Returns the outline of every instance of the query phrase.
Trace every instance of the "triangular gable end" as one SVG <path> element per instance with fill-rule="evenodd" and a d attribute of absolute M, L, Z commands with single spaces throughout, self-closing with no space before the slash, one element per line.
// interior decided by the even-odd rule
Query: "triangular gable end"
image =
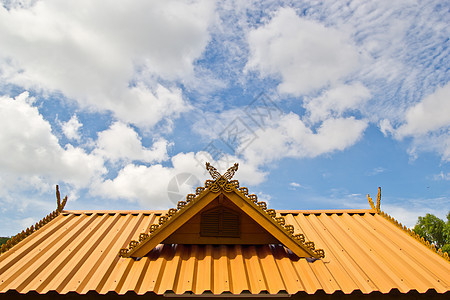
<path fill-rule="evenodd" d="M 179 201 L 176 209 L 174 208 L 170 209 L 166 215 L 160 217 L 159 224 L 150 225 L 149 234 L 143 233 L 139 236 L 139 241 L 131 241 L 128 248 L 121 249 L 119 255 L 122 257 L 142 257 L 146 255 L 159 244 L 162 243 L 180 228 L 195 216 L 201 212 L 216 199 L 222 195 L 244 214 L 248 216 L 263 228 L 276 240 L 288 248 L 299 257 L 303 257 L 324 258 L 324 252 L 321 248 L 316 250 L 313 241 L 305 242 L 305 238 L 303 234 L 298 234 L 294 235 L 294 226 L 285 224 L 284 217 L 277 217 L 274 209 L 267 209 L 266 202 L 257 202 L 257 195 L 249 195 L 247 187 L 239 187 L 239 181 L 231 179 L 238 167 L 237 163 L 232 167 L 228 169 L 226 173 L 222 175 L 213 167 L 208 162 L 206 166 L 214 180 L 207 180 L 204 187 L 198 187 L 195 194 L 188 194 L 185 201 Z"/>
<path fill-rule="evenodd" d="M 281 243 L 263 227 L 248 215 L 222 192 L 204 208 L 162 242 L 162 244 L 176 244 L 231 245 L 256 245 L 279 244 Z"/>

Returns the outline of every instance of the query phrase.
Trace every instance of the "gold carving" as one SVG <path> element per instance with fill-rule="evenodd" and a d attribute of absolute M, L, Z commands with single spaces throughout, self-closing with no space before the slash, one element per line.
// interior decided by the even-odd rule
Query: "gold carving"
<path fill-rule="evenodd" d="M 371 197 L 367 194 L 368 201 L 372 209 L 379 213 L 381 212 L 380 208 L 381 204 L 381 187 L 378 187 L 377 202 L 375 207 L 375 205 Z"/>
<path fill-rule="evenodd" d="M 246 187 L 242 187 L 238 189 L 240 190 L 239 191 L 246 196 L 249 194 L 248 188 Z"/>
<path fill-rule="evenodd" d="M 320 257 L 318 258 L 323 258 L 325 257 L 325 253 L 323 249 L 317 249 L 316 251 L 315 249 L 315 253 Z"/>
<path fill-rule="evenodd" d="M 259 207 L 264 210 L 268 209 L 267 208 L 267 206 L 266 202 L 262 201 L 260 202 L 258 202 L 256 203 L 258 207 Z"/>
<path fill-rule="evenodd" d="M 310 241 L 309 242 L 305 242 L 305 244 L 309 249 L 313 250 L 315 249 L 315 245 L 314 242 Z"/>
<path fill-rule="evenodd" d="M 275 218 L 276 216 L 276 211 L 273 209 L 267 209 L 266 212 L 270 217 Z"/>
<path fill-rule="evenodd" d="M 285 225 L 284 228 L 291 234 L 295 233 L 294 232 L 294 226 L 292 225 Z"/>
<path fill-rule="evenodd" d="M 377 211 L 380 211 L 381 199 L 381 187 L 378 187 L 377 201 L 376 208 Z"/>
<path fill-rule="evenodd" d="M 211 176 L 214 180 L 219 179 L 217 178 L 221 177 L 221 175 L 217 170 L 216 168 L 212 166 L 209 162 L 206 162 L 206 170 L 208 170 Z"/>
<path fill-rule="evenodd" d="M 294 234 L 294 238 L 298 240 L 302 243 L 303 243 L 305 242 L 305 238 L 304 234 L 296 234 L 295 236 Z"/>
<path fill-rule="evenodd" d="M 276 217 L 275 219 L 282 227 L 285 223 L 285 221 L 284 217 Z"/>
<path fill-rule="evenodd" d="M 237 180 L 230 180 L 230 183 L 233 184 L 236 189 L 239 189 L 239 181 Z"/>
<path fill-rule="evenodd" d="M 132 249 L 138 245 L 139 245 L 139 242 L 135 240 L 131 240 L 133 241 L 130 241 L 129 245 L 129 249 Z"/>
<path fill-rule="evenodd" d="M 149 237 L 149 235 L 144 233 L 141 233 L 139 236 L 139 242 L 143 242 L 142 241 Z"/>
<path fill-rule="evenodd" d="M 251 195 L 248 195 L 248 197 L 252 202 L 257 203 L 257 195 L 253 194 L 249 194 Z"/>
<path fill-rule="evenodd" d="M 194 194 L 188 194 L 186 197 L 186 202 L 191 202 L 189 201 L 195 200 L 193 199 L 197 196 Z"/>
<path fill-rule="evenodd" d="M 203 187 L 197 187 L 196 190 L 196 195 L 198 195 L 206 189 Z"/>
<path fill-rule="evenodd" d="M 128 249 L 126 248 L 122 248 L 121 250 L 120 248 L 119 255 L 121 257 L 126 257 L 127 253 L 128 253 Z"/>
<path fill-rule="evenodd" d="M 160 217 L 158 222 L 160 226 L 161 225 L 164 224 L 168 219 L 169 218 L 165 215 L 164 215 Z"/>
<path fill-rule="evenodd" d="M 157 224 L 152 224 L 151 226 L 150 224 L 149 233 L 153 233 L 154 232 L 158 229 L 159 225 Z"/>
<path fill-rule="evenodd" d="M 238 165 L 240 164 L 236 163 L 231 167 L 229 168 L 228 169 L 224 174 L 223 177 L 228 180 L 229 180 L 233 177 L 235 173 L 238 169 Z"/>

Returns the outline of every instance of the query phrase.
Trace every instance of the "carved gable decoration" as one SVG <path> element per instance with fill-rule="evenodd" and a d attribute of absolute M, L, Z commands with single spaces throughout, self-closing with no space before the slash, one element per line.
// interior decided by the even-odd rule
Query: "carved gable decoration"
<path fill-rule="evenodd" d="M 141 257 L 146 255 L 160 243 L 173 244 L 283 244 L 299 257 L 324 258 L 324 251 L 320 249 L 316 250 L 313 242 L 307 241 L 302 233 L 295 233 L 294 225 L 286 224 L 284 217 L 280 216 L 272 209 L 267 209 L 266 202 L 258 202 L 256 195 L 248 193 L 247 187 L 239 187 L 239 182 L 231 179 L 238 168 L 237 162 L 222 175 L 210 164 L 206 162 L 206 168 L 214 180 L 207 180 L 204 187 L 198 187 L 195 194 L 188 194 L 185 201 L 179 201 L 176 209 L 170 209 L 167 214 L 160 217 L 157 224 L 152 224 L 147 232 L 141 234 L 138 241 L 131 241 L 128 248 L 121 249 L 119 255 L 123 257 Z"/>

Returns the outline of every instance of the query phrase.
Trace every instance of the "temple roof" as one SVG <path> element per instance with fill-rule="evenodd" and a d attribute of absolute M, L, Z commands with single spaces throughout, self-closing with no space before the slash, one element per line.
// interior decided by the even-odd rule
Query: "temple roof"
<path fill-rule="evenodd" d="M 123 294 L 130 293 L 152 295 L 285 295 L 356 294 L 390 294 L 397 290 L 401 293 L 436 293 L 448 295 L 450 290 L 450 265 L 448 257 L 379 209 L 381 195 L 379 190 L 376 206 L 368 196 L 371 209 L 323 210 L 270 210 L 251 195 L 226 173 L 210 181 L 175 209 L 168 210 L 98 211 L 63 211 L 67 198 L 62 201 L 57 190 L 58 208 L 33 227 L 17 235 L 13 242 L 3 248 L 0 257 L 0 296 L 10 293 L 66 294 L 70 293 Z M 221 211 L 237 216 L 242 229 L 240 233 L 216 237 L 197 235 L 198 243 L 186 243 L 186 228 L 200 228 L 204 215 L 207 222 L 211 212 L 217 215 Z M 261 238 L 248 242 L 247 227 L 265 231 Z"/>
<path fill-rule="evenodd" d="M 285 247 L 279 244 L 263 245 L 190 245 L 162 244 L 140 259 L 121 258 L 117 255 L 118 251 L 154 224 L 165 211 L 65 211 L 11 249 L 0 256 L 0 294 L 12 290 L 22 293 L 33 291 L 40 293 L 55 291 L 64 294 L 74 291 L 83 295 L 92 290 L 102 295 L 112 291 L 121 294 L 131 291 L 141 294 L 152 292 L 157 294 L 172 293 L 181 294 L 226 293 L 239 294 L 248 292 L 255 294 L 267 292 L 271 294 L 305 292 L 311 295 L 321 291 L 330 294 L 337 292 L 350 293 L 360 290 L 364 294 L 374 292 L 388 293 L 394 288 L 403 293 L 413 290 L 423 293 L 432 288 L 442 294 L 450 289 L 450 263 L 373 210 L 324 211 L 287 211 L 277 212 L 289 224 L 302 231 L 307 239 L 316 241 L 327 253 L 324 259 L 299 258 Z"/>

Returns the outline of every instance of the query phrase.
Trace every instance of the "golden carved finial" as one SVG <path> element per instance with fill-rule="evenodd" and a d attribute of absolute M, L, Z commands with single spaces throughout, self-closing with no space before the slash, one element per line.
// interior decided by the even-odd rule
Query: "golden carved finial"
<path fill-rule="evenodd" d="M 377 202 L 375 207 L 375 205 L 371 197 L 367 193 L 367 198 L 370 205 L 372 209 L 376 211 L 378 213 L 383 214 L 383 211 L 382 213 L 380 208 L 381 204 L 381 187 L 378 187 Z"/>
<path fill-rule="evenodd" d="M 206 168 L 209 172 L 211 176 L 214 180 L 218 179 L 221 175 L 217 170 L 216 168 L 212 166 L 209 162 L 206 162 Z"/>
<path fill-rule="evenodd" d="M 222 175 L 218 172 L 216 168 L 212 166 L 209 162 L 206 162 L 206 168 L 209 172 L 211 176 L 214 180 L 216 180 L 221 177 L 223 177 L 227 180 L 229 180 L 233 177 L 235 173 L 238 169 L 238 163 L 235 163 L 234 165 L 227 169 L 227 171 Z"/>
<path fill-rule="evenodd" d="M 60 194 L 59 190 L 59 186 L 57 185 L 56 185 L 56 192 L 57 204 L 57 208 L 59 208 L 61 204 Z"/>
<path fill-rule="evenodd" d="M 218 172 L 216 168 L 212 166 L 209 162 L 206 162 L 206 168 L 214 180 L 206 180 L 204 188 L 216 193 L 223 189 L 226 192 L 230 192 L 235 189 L 237 190 L 239 187 L 239 182 L 236 180 L 230 180 L 238 168 L 238 163 L 236 163 L 231 167 L 222 175 Z"/>
<path fill-rule="evenodd" d="M 377 211 L 380 211 L 381 199 L 381 187 L 378 187 L 377 201 L 376 208 Z"/>
<path fill-rule="evenodd" d="M 56 185 L 56 193 L 57 203 L 57 207 L 56 211 L 61 212 L 64 208 L 66 204 L 67 200 L 67 194 L 63 199 L 61 203 L 61 199 L 59 190 L 59 186 L 57 185 Z"/>
<path fill-rule="evenodd" d="M 369 194 L 367 194 L 367 198 L 370 205 L 373 210 L 376 210 L 374 203 L 372 199 Z"/>
<path fill-rule="evenodd" d="M 228 180 L 229 180 L 233 177 L 235 173 L 238 169 L 238 165 L 240 164 L 236 163 L 232 166 L 233 167 L 228 168 L 226 172 L 224 173 L 223 177 L 224 177 Z"/>

